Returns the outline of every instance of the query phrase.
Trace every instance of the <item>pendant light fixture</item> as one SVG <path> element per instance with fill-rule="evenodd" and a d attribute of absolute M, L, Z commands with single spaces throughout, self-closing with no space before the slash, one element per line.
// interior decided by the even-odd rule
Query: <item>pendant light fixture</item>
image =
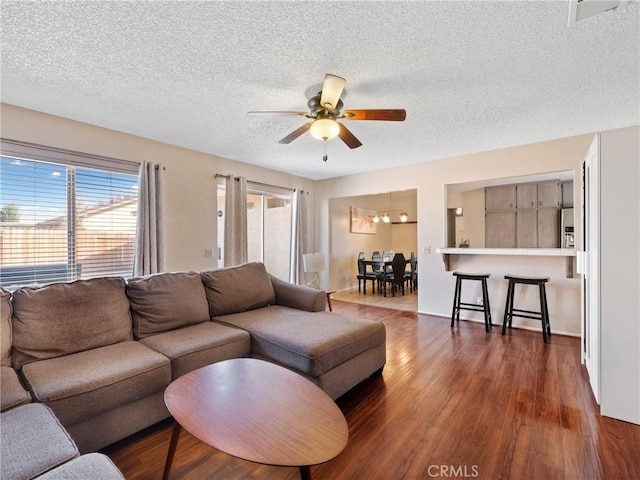
<path fill-rule="evenodd" d="M 408 222 L 409 218 L 409 214 L 404 210 L 393 210 L 392 199 L 392 192 L 389 193 L 388 209 L 375 211 L 375 213 L 370 217 L 373 223 L 377 224 L 381 222 L 388 224 L 392 223 L 392 215 L 397 214 L 400 223 L 404 223 Z"/>

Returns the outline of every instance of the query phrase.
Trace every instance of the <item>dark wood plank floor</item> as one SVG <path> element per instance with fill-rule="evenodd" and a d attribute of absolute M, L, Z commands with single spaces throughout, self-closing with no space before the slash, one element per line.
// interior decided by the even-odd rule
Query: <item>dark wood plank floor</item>
<path fill-rule="evenodd" d="M 349 424 L 350 438 L 345 450 L 334 460 L 312 468 L 313 479 L 417 479 L 440 478 L 523 479 L 640 479 L 640 426 L 600 416 L 589 387 L 586 372 L 580 364 L 579 339 L 554 335 L 546 346 L 539 333 L 516 329 L 503 338 L 498 327 L 486 335 L 482 323 L 463 322 L 452 330 L 447 319 L 335 300 L 332 304 L 335 312 L 383 321 L 387 329 L 387 364 L 382 376 L 369 379 L 337 400 Z M 258 465 L 236 459 L 210 448 L 183 431 L 173 464 L 171 479 L 260 479 L 293 480 L 299 478 L 298 469 Z M 161 479 L 172 426 L 169 419 L 104 450 L 130 480 Z"/>

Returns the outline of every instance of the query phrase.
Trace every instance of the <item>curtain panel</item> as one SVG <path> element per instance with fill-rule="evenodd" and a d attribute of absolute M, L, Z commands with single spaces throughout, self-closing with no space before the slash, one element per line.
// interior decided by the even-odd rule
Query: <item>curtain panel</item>
<path fill-rule="evenodd" d="M 245 177 L 236 177 L 230 175 L 226 177 L 225 186 L 225 220 L 224 227 L 225 231 L 224 246 L 224 267 L 232 266 L 248 262 L 247 219 L 247 183 Z"/>
<path fill-rule="evenodd" d="M 162 272 L 165 270 L 164 219 L 164 193 L 163 182 L 164 170 L 161 165 L 143 161 L 140 165 L 139 174 L 136 239 L 133 276 L 139 276 Z"/>
<path fill-rule="evenodd" d="M 292 222 L 292 236 L 290 266 L 290 282 L 296 284 L 305 285 L 305 276 L 303 264 L 303 255 L 308 251 L 308 192 L 297 189 L 294 195 Z"/>

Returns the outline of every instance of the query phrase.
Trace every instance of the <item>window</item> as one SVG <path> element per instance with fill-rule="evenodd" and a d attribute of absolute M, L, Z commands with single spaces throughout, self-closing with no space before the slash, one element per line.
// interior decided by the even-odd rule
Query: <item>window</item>
<path fill-rule="evenodd" d="M 108 170 L 109 160 L 98 158 L 93 163 L 89 157 L 75 154 L 3 142 L 2 156 L 0 160 L 0 285 L 9 287 L 37 283 L 41 284 L 102 276 L 132 276 L 135 243 L 138 177 L 136 173 L 137 165 L 114 160 L 114 171 Z"/>
<path fill-rule="evenodd" d="M 247 182 L 247 220 L 248 262 L 263 262 L 268 272 L 281 279 L 288 281 L 290 272 L 291 233 L 292 217 L 292 192 L 286 189 L 274 188 L 251 182 Z M 224 218 L 225 192 L 223 184 L 218 187 L 218 258 L 223 266 L 224 242 Z"/>

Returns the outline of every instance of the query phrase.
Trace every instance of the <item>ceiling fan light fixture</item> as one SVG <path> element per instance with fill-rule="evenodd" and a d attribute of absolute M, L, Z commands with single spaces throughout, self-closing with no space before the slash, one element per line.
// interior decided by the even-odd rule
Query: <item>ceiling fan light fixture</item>
<path fill-rule="evenodd" d="M 320 118 L 315 120 L 312 124 L 310 128 L 310 132 L 313 137 L 320 140 L 330 140 L 334 138 L 339 135 L 340 129 L 340 125 L 334 120 L 330 118 Z"/>
<path fill-rule="evenodd" d="M 403 223 L 407 222 L 408 218 L 408 214 L 405 212 L 401 212 L 399 215 L 400 221 Z"/>

